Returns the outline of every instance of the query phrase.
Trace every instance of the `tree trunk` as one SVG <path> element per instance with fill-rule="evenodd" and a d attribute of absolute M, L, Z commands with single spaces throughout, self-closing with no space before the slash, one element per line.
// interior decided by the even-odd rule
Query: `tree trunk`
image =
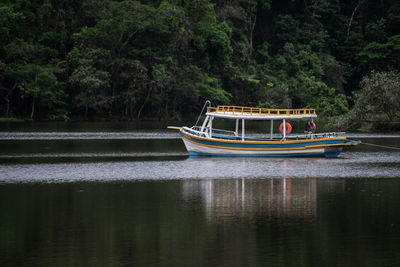
<path fill-rule="evenodd" d="M 129 106 L 129 118 L 133 118 L 134 110 L 134 104 L 136 104 L 132 101 L 130 101 Z"/>
<path fill-rule="evenodd" d="M 114 53 L 113 54 L 112 59 L 115 63 L 112 68 L 112 74 L 111 72 L 112 78 L 111 77 L 112 82 L 112 97 L 110 107 L 110 113 L 112 114 L 113 107 L 115 103 L 116 94 L 117 86 L 117 76 L 121 67 L 121 51 L 128 45 L 131 38 L 136 35 L 136 34 L 139 30 L 140 29 L 136 29 L 136 30 L 132 32 L 127 36 L 126 40 L 123 41 L 124 34 L 124 30 L 122 33 L 117 43 L 117 46 L 113 48 Z"/>
<path fill-rule="evenodd" d="M 256 23 L 257 14 L 256 16 L 255 14 L 254 20 L 251 26 L 250 31 L 249 44 L 250 46 L 250 50 L 249 61 L 252 55 L 253 49 L 253 34 Z"/>
<path fill-rule="evenodd" d="M 143 103 L 138 112 L 137 119 L 140 119 L 141 113 L 147 101 L 147 98 Z"/>
<path fill-rule="evenodd" d="M 145 100 L 144 101 L 141 107 L 138 112 L 137 119 L 139 119 L 141 115 L 141 113 L 150 96 L 152 90 L 152 86 L 150 83 L 149 88 L 149 90 Z"/>
<path fill-rule="evenodd" d="M 5 116 L 8 117 L 9 117 L 10 102 L 8 98 L 16 87 L 17 87 L 17 83 L 18 85 L 17 81 L 16 81 L 12 88 L 9 91 L 5 97 L 6 103 L 7 101 L 6 108 L 6 112 Z"/>
<path fill-rule="evenodd" d="M 131 101 L 127 100 L 125 103 L 125 117 L 128 118 L 129 102 Z"/>
<path fill-rule="evenodd" d="M 354 16 L 358 8 L 363 4 L 363 0 L 359 0 L 358 4 L 357 5 L 353 11 L 351 16 L 347 30 L 346 42 L 348 41 L 350 30 Z"/>
<path fill-rule="evenodd" d="M 30 117 L 32 121 L 33 120 L 35 109 L 35 98 L 36 98 L 35 94 L 33 94 L 32 105 L 31 113 Z M 36 73 L 35 76 L 35 85 L 37 85 L 37 81 L 38 73 Z"/>
<path fill-rule="evenodd" d="M 114 104 L 115 100 L 116 91 L 116 87 L 117 81 L 116 83 L 116 78 L 113 77 L 112 80 L 112 96 L 110 106 L 110 114 L 112 114 Z"/>
<path fill-rule="evenodd" d="M 33 97 L 32 104 L 31 115 L 30 116 L 31 120 L 33 120 L 35 108 L 35 97 Z"/>

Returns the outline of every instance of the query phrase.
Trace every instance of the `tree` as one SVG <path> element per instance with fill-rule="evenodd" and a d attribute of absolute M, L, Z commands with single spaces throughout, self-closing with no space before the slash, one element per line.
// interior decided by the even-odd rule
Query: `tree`
<path fill-rule="evenodd" d="M 400 77 L 399 72 L 391 71 L 389 72 L 373 72 L 363 78 L 360 84 L 361 88 L 360 91 L 356 92 L 354 109 L 357 115 L 362 119 L 375 119 L 382 118 L 382 114 L 386 116 L 385 120 L 393 121 L 400 118 L 399 110 L 400 110 Z"/>
<path fill-rule="evenodd" d="M 130 49 L 135 40 L 139 38 L 144 31 L 150 27 L 155 16 L 155 9 L 147 5 L 140 4 L 138 1 L 129 0 L 121 2 L 111 2 L 108 7 L 103 17 L 100 18 L 94 27 L 83 27 L 80 32 L 75 34 L 76 49 L 83 51 L 87 49 L 100 49 L 105 51 L 108 55 L 107 61 L 102 63 L 94 61 L 89 64 L 100 65 L 103 71 L 109 72 L 107 75 L 98 73 L 92 69 L 92 73 L 96 79 L 102 79 L 110 74 L 110 81 L 106 83 L 102 82 L 100 87 L 104 90 L 111 89 L 110 103 L 110 107 L 114 102 L 118 94 L 117 90 L 119 83 L 119 79 L 122 63 L 128 55 Z M 86 102 L 85 107 L 93 106 L 96 98 L 89 98 L 93 100 Z M 106 102 L 102 97 L 98 106 L 104 106 Z M 82 68 L 76 72 L 77 73 L 82 73 Z M 93 105 L 86 105 L 91 101 Z M 104 88 L 104 86 L 110 87 L 112 88 Z M 78 84 L 74 82 L 73 86 Z M 95 90 L 94 87 L 89 90 Z"/>
<path fill-rule="evenodd" d="M 282 46 L 286 43 L 296 43 L 298 39 L 299 25 L 299 21 L 295 19 L 292 15 L 278 15 L 275 22 L 276 26 L 275 28 L 276 32 L 276 36 L 279 41 Z"/>
<path fill-rule="evenodd" d="M 6 44 L 13 36 L 13 31 L 15 31 L 16 25 L 23 17 L 22 13 L 18 12 L 15 12 L 11 4 L 1 3 L 0 4 L 0 47 L 1 47 Z"/>
<path fill-rule="evenodd" d="M 69 112 L 73 115 L 95 112 L 98 117 L 114 115 L 132 118 L 190 116 L 200 110 L 205 99 L 211 98 L 214 102 L 256 106 L 293 107 L 318 106 L 319 112 L 328 116 L 347 112 L 347 97 L 360 86 L 361 78 L 373 70 L 378 72 L 399 71 L 400 61 L 400 4 L 393 0 L 372 1 L 360 0 L 339 1 L 335 0 L 236 0 L 162 1 L 116 0 L 49 0 L 39 1 L 19 0 L 0 2 L 0 111 L 8 115 L 60 118 Z"/>
<path fill-rule="evenodd" d="M 27 43 L 22 40 L 17 40 L 7 45 L 4 49 L 7 53 L 7 59 L 13 63 L 7 65 L 4 72 L 8 80 L 12 81 L 12 85 L 5 98 L 7 103 L 6 116 L 9 116 L 10 104 L 9 96 L 16 90 L 18 90 L 18 95 L 21 100 L 30 102 L 30 119 L 34 118 L 36 107 L 42 107 L 48 111 L 48 116 L 57 109 L 61 108 L 66 104 L 64 103 L 65 95 L 62 85 L 58 80 L 55 73 L 59 69 L 56 65 L 60 62 L 53 60 L 52 64 L 48 63 L 53 56 L 57 53 L 51 48 L 37 44 L 33 44 Z M 66 111 L 59 110 L 62 114 Z"/>
<path fill-rule="evenodd" d="M 79 59 L 79 64 L 74 70 L 70 77 L 69 81 L 78 91 L 76 94 L 74 101 L 78 108 L 84 107 L 84 117 L 87 118 L 89 108 L 99 111 L 110 106 L 110 99 L 104 91 L 109 87 L 110 81 L 110 74 L 107 72 L 96 68 L 93 60 L 89 59 Z"/>
<path fill-rule="evenodd" d="M 56 89 L 57 79 L 53 73 L 51 68 L 33 64 L 28 64 L 26 65 L 20 65 L 17 70 L 17 74 L 19 77 L 20 83 L 18 87 L 20 88 L 22 98 L 31 98 L 31 111 L 30 118 L 33 119 L 34 118 L 35 108 L 36 102 L 40 102 L 42 105 L 46 105 L 50 106 L 58 102 L 55 87 Z"/>
<path fill-rule="evenodd" d="M 382 43 L 372 42 L 365 46 L 360 53 L 357 54 L 357 59 L 359 62 L 361 67 L 365 72 L 373 70 L 380 71 L 384 71 L 398 68 L 400 65 L 400 35 L 395 35 L 390 37 L 386 43 Z"/>

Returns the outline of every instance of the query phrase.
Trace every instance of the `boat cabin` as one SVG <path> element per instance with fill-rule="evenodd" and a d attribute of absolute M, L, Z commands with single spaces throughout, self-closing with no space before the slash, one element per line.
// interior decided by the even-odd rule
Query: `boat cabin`
<path fill-rule="evenodd" d="M 291 127 L 287 122 L 288 119 L 293 119 L 316 118 L 317 116 L 315 109 L 277 109 L 257 108 L 234 106 L 219 106 L 215 107 L 207 107 L 206 117 L 201 127 L 194 126 L 194 130 L 198 130 L 200 133 L 204 133 L 204 136 L 209 138 L 216 137 L 222 137 L 216 133 L 223 132 L 226 134 L 232 134 L 239 140 L 245 141 L 245 120 L 270 120 L 270 139 L 273 139 L 274 135 L 273 130 L 275 120 L 282 121 L 281 128 L 282 135 L 279 136 L 284 140 L 287 138 L 287 126 Z M 213 122 L 214 118 L 232 119 L 236 121 L 235 132 L 217 129 L 213 129 Z M 239 126 L 241 123 L 241 133 L 239 136 Z"/>

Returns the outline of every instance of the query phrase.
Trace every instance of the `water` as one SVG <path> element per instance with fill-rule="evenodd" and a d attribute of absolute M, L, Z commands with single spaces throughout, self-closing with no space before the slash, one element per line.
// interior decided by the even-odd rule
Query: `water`
<path fill-rule="evenodd" d="M 0 266 L 400 266 L 400 151 L 363 145 L 346 150 L 337 159 L 271 159 L 211 158 L 189 159 L 178 136 L 173 132 L 143 128 L 91 125 L 79 128 L 31 126 L 5 127 L 0 133 Z M 352 134 L 351 138 L 374 144 L 400 147 L 400 135 L 366 135 Z"/>

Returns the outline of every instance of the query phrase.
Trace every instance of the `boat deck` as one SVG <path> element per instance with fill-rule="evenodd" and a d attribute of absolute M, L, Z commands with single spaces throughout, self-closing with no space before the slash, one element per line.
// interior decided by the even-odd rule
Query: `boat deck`
<path fill-rule="evenodd" d="M 343 134 L 333 133 L 324 133 L 322 134 L 304 135 L 290 135 L 285 137 L 285 140 L 289 141 L 290 140 L 309 140 L 313 139 L 330 138 L 334 138 L 345 137 L 344 132 Z M 258 141 L 262 142 L 271 141 L 280 141 L 283 139 L 282 135 L 277 135 L 272 138 L 253 138 L 245 137 L 244 140 L 240 137 L 233 136 L 229 136 L 217 134 L 212 134 L 212 138 L 226 140 L 249 141 Z"/>

